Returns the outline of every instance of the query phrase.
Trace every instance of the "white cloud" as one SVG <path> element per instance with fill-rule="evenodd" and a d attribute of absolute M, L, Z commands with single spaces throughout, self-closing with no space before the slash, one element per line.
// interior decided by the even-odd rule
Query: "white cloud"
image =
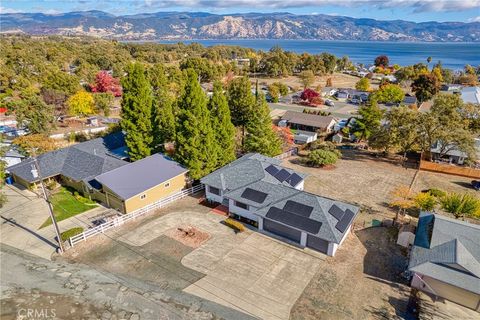
<path fill-rule="evenodd" d="M 253 10 L 257 8 L 268 9 L 281 9 L 324 6 L 328 5 L 350 7 L 362 5 L 374 7 L 380 9 L 391 9 L 400 7 L 407 8 L 411 8 L 413 12 L 435 12 L 460 11 L 480 9 L 480 0 L 298 0 L 294 1 L 290 0 L 144 0 L 144 5 L 148 7 L 166 8 L 171 7 L 179 7 L 200 9 L 201 8 L 209 8 L 211 9 L 220 8 L 224 9 L 234 7 L 250 8 Z"/>
<path fill-rule="evenodd" d="M 478 17 L 475 17 L 468 19 L 468 22 L 480 22 L 480 16 L 476 16 Z"/>
<path fill-rule="evenodd" d="M 1 6 L 0 7 L 0 14 L 17 13 L 23 12 L 22 11 L 9 8 L 8 8 Z"/>

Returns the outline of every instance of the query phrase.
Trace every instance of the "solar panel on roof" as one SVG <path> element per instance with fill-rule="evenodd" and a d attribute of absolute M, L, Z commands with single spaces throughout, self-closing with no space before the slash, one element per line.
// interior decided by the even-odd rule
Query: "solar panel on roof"
<path fill-rule="evenodd" d="M 284 206 L 283 210 L 296 214 L 300 215 L 304 217 L 309 217 L 312 211 L 313 211 L 313 207 L 309 206 L 290 200 L 288 200 Z"/>
<path fill-rule="evenodd" d="M 289 212 L 275 207 L 271 207 L 267 213 L 266 218 L 270 219 L 301 230 L 314 234 L 318 233 L 322 224 L 321 222 L 313 220 L 312 219 L 295 214 Z"/>
<path fill-rule="evenodd" d="M 284 181 L 286 181 L 288 183 L 293 187 L 294 187 L 304 179 L 298 175 L 299 174 L 294 173 Z"/>
<path fill-rule="evenodd" d="M 335 226 L 336 229 L 343 233 L 344 233 L 352 221 L 355 215 L 351 210 L 347 209 L 345 212 L 344 216 L 342 218 Z"/>
<path fill-rule="evenodd" d="M 288 178 L 291 174 L 287 171 L 288 170 L 282 169 L 275 175 L 275 177 L 278 181 L 282 182 Z"/>
<path fill-rule="evenodd" d="M 345 213 L 345 212 L 336 205 L 335 204 L 331 206 L 328 212 L 335 218 L 338 220 L 341 220 Z"/>
<path fill-rule="evenodd" d="M 268 194 L 250 188 L 246 188 L 242 194 L 241 197 L 258 203 L 263 203 L 268 195 Z"/>
<path fill-rule="evenodd" d="M 271 175 L 274 176 L 281 170 L 279 169 L 273 165 L 268 166 L 265 170 L 266 171 Z"/>

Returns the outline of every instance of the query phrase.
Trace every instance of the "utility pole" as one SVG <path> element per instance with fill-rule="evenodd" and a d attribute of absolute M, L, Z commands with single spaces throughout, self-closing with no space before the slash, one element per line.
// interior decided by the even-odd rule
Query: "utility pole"
<path fill-rule="evenodd" d="M 60 233 L 56 219 L 54 215 L 53 208 L 50 201 L 49 201 L 45 186 L 42 177 L 40 173 L 40 170 L 36 156 L 35 157 L 35 153 L 33 158 L 35 169 L 32 169 L 32 175 L 36 178 L 38 177 L 39 179 L 43 195 L 43 197 L 46 202 L 48 206 L 50 217 L 52 221 L 52 225 L 54 226 L 55 231 L 59 245 L 59 253 L 63 253 L 64 252 L 64 248 Z"/>

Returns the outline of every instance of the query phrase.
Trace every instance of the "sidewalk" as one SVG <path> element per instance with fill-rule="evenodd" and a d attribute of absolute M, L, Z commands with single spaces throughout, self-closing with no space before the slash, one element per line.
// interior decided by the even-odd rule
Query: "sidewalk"
<path fill-rule="evenodd" d="M 37 232 L 39 227 L 49 216 L 48 207 L 44 200 L 31 191 L 16 185 L 6 185 L 2 191 L 6 196 L 7 202 L 0 210 L 1 223 L 0 228 L 0 244 L 6 244 L 46 259 L 50 259 L 51 255 L 56 249 L 56 245 L 53 237 L 44 237 Z"/>
<path fill-rule="evenodd" d="M 50 260 L 52 254 L 56 251 L 58 244 L 55 238 L 56 236 L 55 231 L 52 225 L 39 229 L 42 224 L 50 216 L 46 202 L 40 197 L 34 193 L 18 185 L 6 185 L 3 191 L 7 198 L 7 203 L 0 210 L 1 223 L 0 226 L 0 244 L 6 244 L 31 254 Z M 82 227 L 85 229 L 93 225 L 92 221 L 101 216 L 114 214 L 117 212 L 102 206 L 98 206 L 90 210 L 62 221 L 58 223 L 60 232 L 65 231 L 74 227 Z"/>

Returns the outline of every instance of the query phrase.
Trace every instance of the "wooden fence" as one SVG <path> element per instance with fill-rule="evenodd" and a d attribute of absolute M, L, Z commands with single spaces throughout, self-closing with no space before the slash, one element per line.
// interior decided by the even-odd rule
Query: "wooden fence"
<path fill-rule="evenodd" d="M 448 174 L 466 177 L 480 179 L 480 170 L 478 169 L 463 167 L 452 165 L 436 163 L 422 160 L 420 162 L 420 170 L 443 173 Z"/>
<path fill-rule="evenodd" d="M 187 196 L 194 194 L 204 189 L 204 185 L 200 184 L 191 188 L 181 191 L 144 207 L 127 214 L 119 216 L 112 220 L 99 225 L 93 228 L 91 228 L 69 239 L 70 246 L 72 247 L 80 242 L 86 241 L 87 239 L 100 233 L 103 233 L 108 230 L 119 226 L 127 222 L 152 211 L 166 206 L 169 204 Z"/>

